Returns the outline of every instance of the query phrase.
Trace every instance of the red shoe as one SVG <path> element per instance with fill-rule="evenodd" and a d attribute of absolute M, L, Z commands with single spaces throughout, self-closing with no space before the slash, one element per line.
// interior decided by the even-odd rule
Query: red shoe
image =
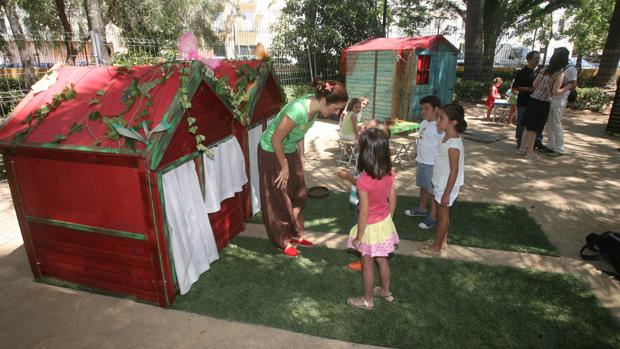
<path fill-rule="evenodd" d="M 352 262 L 348 264 L 348 268 L 352 270 L 359 271 L 363 270 L 362 269 L 362 265 L 360 260 L 354 262 Z"/>
<path fill-rule="evenodd" d="M 314 246 L 314 243 L 310 241 L 303 238 L 295 239 L 297 238 L 291 238 L 290 241 L 291 244 L 295 244 L 300 245 L 306 247 L 310 247 Z"/>
<path fill-rule="evenodd" d="M 283 253 L 287 256 L 292 258 L 296 258 L 299 254 L 298 250 L 294 247 L 293 246 L 289 246 L 283 250 Z"/>

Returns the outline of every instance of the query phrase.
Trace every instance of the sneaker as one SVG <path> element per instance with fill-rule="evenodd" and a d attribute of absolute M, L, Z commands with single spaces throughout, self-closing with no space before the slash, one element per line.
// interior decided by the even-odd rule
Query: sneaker
<path fill-rule="evenodd" d="M 428 213 L 425 211 L 421 211 L 416 208 L 412 208 L 404 211 L 404 214 L 411 217 L 423 217 L 427 216 Z"/>
<path fill-rule="evenodd" d="M 310 241 L 303 238 L 291 238 L 290 241 L 291 244 L 294 244 L 299 245 L 305 247 L 310 247 L 314 246 L 314 243 Z"/>
<path fill-rule="evenodd" d="M 525 157 L 526 159 L 539 160 L 540 158 L 540 156 L 534 153 L 530 154 L 526 154 Z"/>
<path fill-rule="evenodd" d="M 296 248 L 292 246 L 289 246 L 283 250 L 283 253 L 287 256 L 293 258 L 294 258 L 298 257 L 299 253 L 297 249 Z"/>
<path fill-rule="evenodd" d="M 527 150 L 523 149 L 517 149 L 516 152 L 516 154 L 523 155 L 525 155 L 527 152 Z"/>
<path fill-rule="evenodd" d="M 355 271 L 361 271 L 362 269 L 362 265 L 360 260 L 357 261 L 353 262 L 352 262 L 348 264 L 348 268 Z"/>
<path fill-rule="evenodd" d="M 434 220 L 429 217 L 427 217 L 424 221 L 419 224 L 418 227 L 422 229 L 430 229 L 436 226 L 437 225 L 437 221 Z"/>
<path fill-rule="evenodd" d="M 552 151 L 547 147 L 544 145 L 540 143 L 536 144 L 535 143 L 534 150 L 535 150 L 542 153 L 547 153 Z"/>

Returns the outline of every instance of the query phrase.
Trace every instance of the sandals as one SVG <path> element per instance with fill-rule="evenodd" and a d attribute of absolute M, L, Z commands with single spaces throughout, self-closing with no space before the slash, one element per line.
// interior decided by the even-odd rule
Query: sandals
<path fill-rule="evenodd" d="M 365 300 L 364 297 L 358 297 L 356 298 L 351 298 L 347 299 L 347 304 L 348 304 L 353 307 L 362 309 L 367 310 L 372 310 L 374 307 L 374 302 L 373 300 L 369 301 Z"/>
<path fill-rule="evenodd" d="M 435 251 L 430 248 L 430 246 L 426 245 L 422 245 L 418 250 L 418 252 L 422 253 L 423 255 L 432 256 L 441 256 L 442 252 L 441 250 L 439 251 Z"/>
<path fill-rule="evenodd" d="M 396 300 L 395 299 L 390 291 L 383 291 L 381 287 L 377 286 L 373 288 L 373 294 L 375 297 L 379 297 L 383 298 L 386 302 L 391 303 L 392 303 Z"/>

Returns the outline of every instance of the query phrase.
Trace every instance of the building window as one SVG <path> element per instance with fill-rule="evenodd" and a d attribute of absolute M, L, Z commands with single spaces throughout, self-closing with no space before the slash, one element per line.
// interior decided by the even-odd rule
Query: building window
<path fill-rule="evenodd" d="M 416 85 L 424 85 L 429 83 L 430 63 L 431 55 L 418 55 L 417 73 L 416 80 Z"/>

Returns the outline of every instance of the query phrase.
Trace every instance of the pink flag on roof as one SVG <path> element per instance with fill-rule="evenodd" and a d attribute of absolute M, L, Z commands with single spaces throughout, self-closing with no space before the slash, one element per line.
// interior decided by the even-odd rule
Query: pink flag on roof
<path fill-rule="evenodd" d="M 181 59 L 192 60 L 196 60 L 200 61 L 207 66 L 212 69 L 216 69 L 221 63 L 220 59 L 213 58 L 211 54 L 205 51 L 198 51 L 197 37 L 191 32 L 185 32 L 178 40 L 178 46 L 179 52 Z"/>

